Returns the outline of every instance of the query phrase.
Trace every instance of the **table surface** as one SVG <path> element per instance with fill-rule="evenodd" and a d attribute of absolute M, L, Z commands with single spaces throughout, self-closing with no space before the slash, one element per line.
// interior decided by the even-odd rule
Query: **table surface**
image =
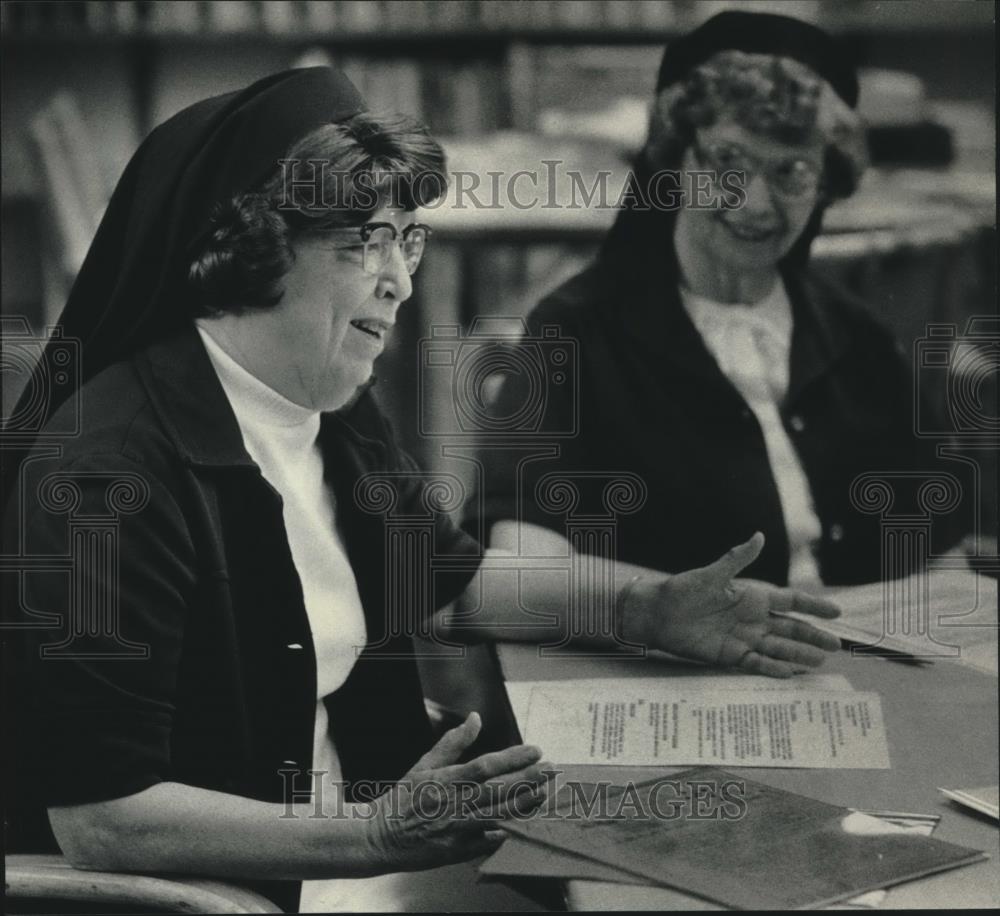
<path fill-rule="evenodd" d="M 968 788 L 998 783 L 998 679 L 953 662 L 939 660 L 926 667 L 878 658 L 858 657 L 844 650 L 830 657 L 820 672 L 845 674 L 854 689 L 877 692 L 881 696 L 890 752 L 891 770 L 852 770 L 753 768 L 729 768 L 733 773 L 831 803 L 864 810 L 889 810 L 941 815 L 934 837 L 987 852 L 988 860 L 893 887 L 880 908 L 934 908 L 993 907 L 1000 904 L 1000 833 L 997 822 L 967 810 L 943 797 L 937 787 Z M 576 678 L 681 677 L 705 674 L 707 670 L 654 653 L 644 659 L 571 657 L 567 654 L 540 658 L 536 646 L 503 644 L 497 650 L 505 682 Z M 721 909 L 717 905 L 668 889 L 578 880 L 568 882 L 566 894 L 571 910 L 630 910 Z M 636 779 L 666 772 L 663 768 L 615 768 L 615 778 Z M 608 776 L 607 767 L 572 767 L 577 778 Z"/>

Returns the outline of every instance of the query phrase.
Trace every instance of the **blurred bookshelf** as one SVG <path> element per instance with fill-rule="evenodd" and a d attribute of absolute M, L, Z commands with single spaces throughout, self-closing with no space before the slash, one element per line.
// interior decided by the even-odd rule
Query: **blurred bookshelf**
<path fill-rule="evenodd" d="M 904 32 L 931 29 L 976 29 L 992 21 L 992 3 L 985 0 L 939 0 L 919 16 L 913 16 L 906 2 L 873 2 L 866 0 L 746 0 L 738 4 L 721 0 L 448 0 L 164 0 L 6 0 L 0 6 L 0 25 L 6 39 L 64 39 L 153 37 L 222 40 L 265 32 L 274 39 L 382 42 L 387 39 L 416 42 L 428 39 L 465 39 L 471 37 L 555 41 L 569 39 L 659 40 L 688 30 L 723 8 L 739 5 L 744 9 L 781 10 L 835 32 L 880 30 Z"/>

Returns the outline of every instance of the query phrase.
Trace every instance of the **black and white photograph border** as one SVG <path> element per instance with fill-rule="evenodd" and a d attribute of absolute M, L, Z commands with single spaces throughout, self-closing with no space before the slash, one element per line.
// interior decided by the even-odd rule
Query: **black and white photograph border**
<path fill-rule="evenodd" d="M 0 412 L 2 747 L 6 911 L 17 914 L 540 911 L 996 908 L 1000 903 L 997 641 L 1000 357 L 996 223 L 996 4 L 990 0 L 0 0 Z"/>

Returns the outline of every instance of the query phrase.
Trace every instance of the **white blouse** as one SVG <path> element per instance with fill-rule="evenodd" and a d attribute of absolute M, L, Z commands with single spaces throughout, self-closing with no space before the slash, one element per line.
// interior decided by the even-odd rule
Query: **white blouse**
<path fill-rule="evenodd" d="M 821 525 L 816 513 L 808 480 L 783 424 L 780 411 L 789 383 L 789 359 L 793 323 L 790 303 L 783 283 L 779 280 L 768 295 L 756 304 L 722 303 L 697 295 L 681 286 L 680 293 L 684 307 L 722 371 L 742 396 L 760 424 L 771 468 L 777 486 L 790 547 L 789 584 L 815 584 L 821 581 L 814 551 L 821 536 Z"/>

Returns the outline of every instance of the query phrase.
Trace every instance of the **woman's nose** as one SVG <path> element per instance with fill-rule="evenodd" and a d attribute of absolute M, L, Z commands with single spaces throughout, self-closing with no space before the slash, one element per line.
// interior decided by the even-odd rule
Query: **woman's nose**
<path fill-rule="evenodd" d="M 376 295 L 380 298 L 391 297 L 399 303 L 405 302 L 412 294 L 413 289 L 411 277 L 406 267 L 402 251 L 398 245 L 393 245 L 390 254 L 378 276 Z"/>
<path fill-rule="evenodd" d="M 746 198 L 745 209 L 752 213 L 769 213 L 775 209 L 775 202 L 772 190 L 766 176 L 762 172 L 751 173 L 746 189 Z"/>

